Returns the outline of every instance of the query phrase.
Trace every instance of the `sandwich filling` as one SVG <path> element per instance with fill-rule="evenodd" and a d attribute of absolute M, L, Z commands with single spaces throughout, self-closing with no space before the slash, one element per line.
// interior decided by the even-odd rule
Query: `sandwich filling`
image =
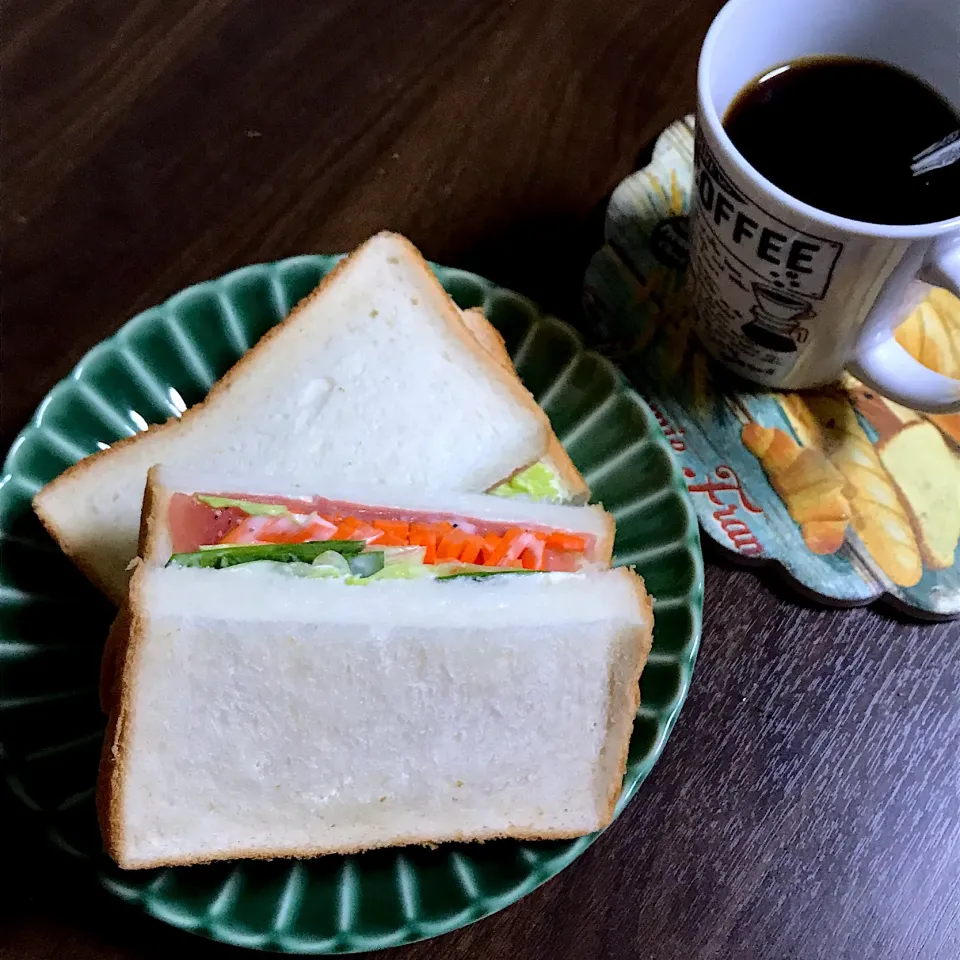
<path fill-rule="evenodd" d="M 595 536 L 534 525 L 522 526 L 449 514 L 408 511 L 314 498 L 291 498 L 229 494 L 173 494 L 168 510 L 168 527 L 172 545 L 171 565 L 222 569 L 255 562 L 292 565 L 284 572 L 302 576 L 343 576 L 354 582 L 391 578 L 482 576 L 501 573 L 576 572 L 598 561 Z"/>
<path fill-rule="evenodd" d="M 545 463 L 541 461 L 534 464 L 519 472 L 509 479 L 489 491 L 493 495 L 508 497 L 519 497 L 523 496 L 536 500 L 558 500 L 562 494 L 557 474 Z"/>

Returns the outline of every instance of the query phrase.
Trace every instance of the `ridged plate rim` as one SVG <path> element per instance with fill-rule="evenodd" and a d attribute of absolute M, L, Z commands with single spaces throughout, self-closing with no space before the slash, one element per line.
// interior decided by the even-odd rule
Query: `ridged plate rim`
<path fill-rule="evenodd" d="M 495 324 L 498 302 L 526 314 L 530 326 L 514 353 L 521 375 L 538 357 L 530 355 L 533 343 L 541 334 L 568 342 L 572 357 L 556 372 L 548 388 L 538 396 L 548 411 L 579 363 L 590 362 L 602 369 L 615 385 L 608 398 L 621 395 L 642 414 L 646 432 L 635 447 L 652 444 L 667 456 L 668 478 L 644 509 L 662 509 L 667 500 L 679 508 L 684 521 L 671 540 L 655 544 L 644 556 L 630 558 L 642 571 L 671 548 L 680 547 L 691 566 L 691 584 L 674 596 L 657 598 L 654 614 L 682 608 L 690 614 L 690 629 L 676 652 L 657 652 L 656 637 L 651 663 L 675 663 L 680 679 L 670 703 L 653 710 L 641 705 L 640 716 L 656 723 L 656 734 L 645 753 L 631 762 L 616 811 L 619 816 L 660 756 L 688 692 L 699 644 L 702 613 L 703 572 L 698 526 L 688 494 L 666 440 L 648 406 L 607 359 L 584 349 L 580 333 L 556 318 L 543 316 L 531 301 L 467 271 L 435 266 L 438 277 L 455 294 L 458 287 L 479 295 Z M 560 853 L 530 863 L 526 878 L 491 898 L 474 893 L 467 907 L 425 924 L 409 918 L 404 925 L 378 936 L 365 936 L 348 930 L 320 940 L 286 935 L 279 928 L 248 936 L 218 922 L 229 906 L 229 894 L 248 872 L 262 870 L 260 862 L 242 862 L 229 872 L 219 892 L 204 911 L 176 910 L 176 902 L 163 898 L 162 889 L 170 870 L 159 870 L 151 882 L 141 887 L 119 879 L 120 872 L 105 865 L 103 857 L 90 857 L 71 847 L 52 824 L 49 832 L 62 849 L 95 863 L 101 883 L 111 892 L 171 925 L 231 944 L 287 953 L 322 954 L 375 950 L 437 936 L 488 916 L 526 895 L 564 869 L 593 843 L 598 834 L 568 842 Z M 174 322 L 182 350 L 189 337 L 179 326 L 177 311 L 201 297 L 212 295 L 220 305 L 229 340 L 238 341 L 237 308 L 229 297 L 240 281 L 254 275 L 268 277 L 278 320 L 290 309 L 288 278 L 303 267 L 326 273 L 340 256 L 307 255 L 239 268 L 219 278 L 188 287 L 160 305 L 137 314 L 113 335 L 93 347 L 67 376 L 48 393 L 9 450 L 0 480 L 0 494 L 9 483 L 31 491 L 48 478 L 26 477 L 18 470 L 22 454 L 51 433 L 43 423 L 47 412 L 74 398 L 88 370 L 100 359 L 115 352 L 130 363 L 132 336 L 161 323 Z M 278 913 L 309 876 L 311 861 L 291 861 L 279 900 Z M 188 363 L 206 389 L 212 381 L 202 356 L 189 356 Z M 35 805 L 19 786 L 15 768 L 9 768 L 7 782 L 28 806 Z M 341 884 L 354 883 L 349 877 L 360 857 L 343 858 Z M 395 853 L 398 875 L 411 869 L 408 853 L 402 848 Z M 12 510 L 6 496 L 0 503 L 0 537 Z M 120 411 L 113 410 L 115 424 L 122 422 L 129 435 L 138 432 L 136 423 L 126 423 Z M 7 638 L 0 636 L 0 672 L 10 647 Z M 613 456 L 592 473 L 618 469 Z M 6 585 L 0 576 L 0 608 L 7 602 Z M 54 445 L 71 447 L 70 437 L 57 436 Z M 440 847 L 462 859 L 461 848 Z M 141 374 L 151 379 L 149 357 Z"/>

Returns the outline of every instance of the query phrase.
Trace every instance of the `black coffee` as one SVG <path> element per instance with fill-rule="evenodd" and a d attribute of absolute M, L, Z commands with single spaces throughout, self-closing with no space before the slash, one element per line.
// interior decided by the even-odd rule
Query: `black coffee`
<path fill-rule="evenodd" d="M 740 91 L 724 117 L 724 127 L 737 149 L 758 172 L 795 198 L 833 214 L 878 224 L 922 224 L 947 219 L 960 214 L 960 163 L 916 177 L 911 174 L 912 157 L 960 126 L 960 115 L 932 88 L 904 71 L 881 62 L 843 57 L 819 57 L 799 60 L 767 72 Z"/>

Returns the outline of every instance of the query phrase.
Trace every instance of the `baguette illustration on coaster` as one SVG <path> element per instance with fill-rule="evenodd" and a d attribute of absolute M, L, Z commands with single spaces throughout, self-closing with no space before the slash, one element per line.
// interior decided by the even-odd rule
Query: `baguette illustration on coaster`
<path fill-rule="evenodd" d="M 119 648 L 98 789 L 98 807 L 108 853 L 125 869 L 248 857 L 310 856 L 390 845 L 508 837 L 557 838 L 583 835 L 609 824 L 620 788 L 639 694 L 638 681 L 651 644 L 652 609 L 641 579 L 627 569 L 608 569 L 613 522 L 600 508 L 553 505 L 479 495 L 422 493 L 345 485 L 310 492 L 304 486 L 159 469 L 150 472 L 143 512 L 143 552 L 129 588 L 128 626 Z"/>
<path fill-rule="evenodd" d="M 924 564 L 931 569 L 945 569 L 953 565 L 960 536 L 960 456 L 956 449 L 952 450 L 949 435 L 936 420 L 949 422 L 950 418 L 921 414 L 878 395 L 857 383 L 851 389 L 851 396 L 857 408 L 878 433 L 877 453 L 896 487 L 913 527 Z"/>
<path fill-rule="evenodd" d="M 927 415 L 927 419 L 939 429 L 946 439 L 952 442 L 957 449 L 960 450 L 960 414 L 931 414 Z"/>
<path fill-rule="evenodd" d="M 796 394 L 774 395 L 797 440 L 778 428 L 767 428 L 750 421 L 742 427 L 741 442 L 760 462 L 770 482 L 800 529 L 806 546 L 815 554 L 835 554 L 846 541 L 846 521 L 873 563 L 897 586 L 910 587 L 919 583 L 924 571 L 952 568 L 960 535 L 960 455 L 952 448 L 952 417 L 927 416 L 881 397 L 848 375 L 838 387 Z M 943 355 L 944 344 L 913 331 L 910 342 L 930 359 L 936 346 Z M 870 440 L 857 414 L 876 432 L 877 441 Z"/>
<path fill-rule="evenodd" d="M 960 460 L 932 419 L 881 397 L 848 376 L 843 388 L 798 394 L 779 394 L 776 398 L 800 444 L 780 430 L 749 423 L 742 430 L 742 443 L 760 460 L 771 483 L 800 527 L 809 549 L 815 553 L 836 553 L 845 539 L 845 529 L 840 525 L 844 501 L 849 507 L 850 526 L 873 561 L 894 584 L 907 587 L 917 584 L 925 569 L 946 569 L 954 565 L 960 532 Z M 823 457 L 844 481 L 842 488 L 827 484 L 819 458 Z M 872 443 L 857 417 L 858 411 L 878 434 L 879 439 Z"/>
<path fill-rule="evenodd" d="M 960 378 L 960 312 L 955 298 L 944 289 L 932 288 L 923 303 L 918 306 L 897 329 L 895 333 L 896 340 L 917 360 L 931 369 L 954 378 Z"/>
<path fill-rule="evenodd" d="M 852 528 L 874 561 L 893 582 L 902 586 L 913 586 L 922 576 L 921 557 L 909 515 L 877 451 L 860 424 L 847 396 L 840 393 L 786 394 L 778 399 L 793 428 L 804 444 L 821 451 L 845 478 L 852 515 Z"/>
<path fill-rule="evenodd" d="M 135 555 L 140 506 L 147 469 L 155 463 L 287 476 L 312 475 L 319 480 L 374 482 L 462 492 L 536 493 L 542 497 L 584 500 L 589 491 L 559 446 L 547 418 L 509 364 L 479 340 L 418 251 L 401 236 L 385 233 L 373 237 L 343 261 L 212 388 L 206 399 L 182 415 L 80 461 L 37 493 L 33 506 L 46 528 L 80 569 L 118 605 L 125 596 L 128 563 Z"/>
<path fill-rule="evenodd" d="M 844 477 L 817 448 L 800 446 L 789 434 L 776 428 L 765 428 L 755 423 L 748 423 L 743 428 L 741 436 L 744 446 L 759 459 L 772 485 L 786 505 L 790 515 L 800 527 L 804 541 L 812 552 L 818 554 L 833 554 L 842 546 L 851 517 L 851 510 Z"/>
<path fill-rule="evenodd" d="M 879 443 L 877 449 L 881 460 L 896 486 L 912 520 L 924 564 L 931 569 L 946 569 L 953 565 L 960 532 L 960 463 L 947 446 L 940 433 L 932 423 L 922 421 L 908 424 L 888 438 Z"/>

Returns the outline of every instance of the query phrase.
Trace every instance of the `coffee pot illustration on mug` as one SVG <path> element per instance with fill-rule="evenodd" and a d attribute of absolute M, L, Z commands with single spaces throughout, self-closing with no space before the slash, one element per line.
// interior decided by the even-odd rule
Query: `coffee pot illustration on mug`
<path fill-rule="evenodd" d="M 751 319 L 741 327 L 743 333 L 758 344 L 767 349 L 781 353 L 796 353 L 798 344 L 806 341 L 808 334 L 807 328 L 801 325 L 800 321 L 815 316 L 815 312 L 807 300 L 754 281 L 752 287 L 756 303 L 750 310 Z"/>

